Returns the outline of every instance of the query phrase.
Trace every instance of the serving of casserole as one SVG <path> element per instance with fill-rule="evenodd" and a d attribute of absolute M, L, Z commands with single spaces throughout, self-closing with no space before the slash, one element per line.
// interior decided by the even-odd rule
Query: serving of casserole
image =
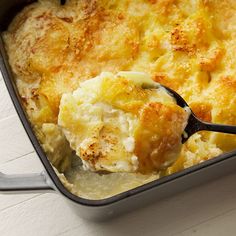
<path fill-rule="evenodd" d="M 143 93 L 131 98 L 127 92 L 118 98 L 126 102 L 124 107 L 121 107 L 115 97 L 118 88 L 122 91 L 129 86 L 127 80 L 138 81 L 140 77 L 145 80 L 150 78 L 177 91 L 188 103 L 195 114 L 204 121 L 236 125 L 236 30 L 235 26 L 236 16 L 235 0 L 203 0 L 188 1 L 184 0 L 125 0 L 121 1 L 109 0 L 68 0 L 63 6 L 56 0 L 40 0 L 25 7 L 13 20 L 3 35 L 4 43 L 21 101 L 34 130 L 47 156 L 64 185 L 75 195 L 88 199 L 104 199 L 200 163 L 236 148 L 236 139 L 235 135 L 212 133 L 203 131 L 195 134 L 181 147 L 170 144 L 179 157 L 166 169 L 155 171 L 149 163 L 145 168 L 141 167 L 141 157 L 138 161 L 134 153 L 142 152 L 136 147 L 142 147 L 146 136 L 142 135 L 132 140 L 132 124 L 136 124 L 133 115 L 142 102 L 148 101 Z M 96 117 L 102 112 L 107 116 L 110 123 L 117 122 L 121 128 L 126 120 L 131 120 L 123 130 L 130 130 L 123 139 L 118 132 L 116 145 L 119 149 L 120 156 L 129 160 L 129 162 L 115 162 L 115 167 L 111 170 L 110 163 L 98 158 L 94 161 L 89 161 L 87 150 L 83 152 L 88 142 L 82 138 L 87 127 L 92 127 L 93 121 L 78 127 L 78 122 L 82 119 L 86 120 L 85 114 Z M 165 131 L 172 124 L 178 133 L 183 131 L 177 119 L 167 122 L 168 118 L 164 117 L 167 125 L 160 123 Z M 100 91 L 98 96 L 98 107 L 90 109 L 90 98 L 94 99 L 94 91 Z M 147 116 L 144 111 L 143 121 L 140 130 L 147 126 Z M 109 81 L 111 77 L 117 81 L 118 87 L 113 88 Z M 105 102 L 108 98 L 113 101 L 113 108 Z M 172 110 L 178 117 L 182 117 L 180 111 Z M 101 86 L 98 79 L 105 81 Z M 106 169 L 114 173 L 102 172 Z M 84 106 L 79 106 L 83 100 Z M 169 133 L 162 134 L 171 137 Z M 94 168 L 100 171 L 95 173 Z"/>

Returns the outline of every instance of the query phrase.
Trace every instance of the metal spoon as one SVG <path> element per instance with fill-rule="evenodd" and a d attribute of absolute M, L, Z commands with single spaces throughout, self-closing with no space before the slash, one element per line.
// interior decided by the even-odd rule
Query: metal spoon
<path fill-rule="evenodd" d="M 177 105 L 184 108 L 188 107 L 191 113 L 190 114 L 187 125 L 182 136 L 182 143 L 186 142 L 190 136 L 199 131 L 205 130 L 206 131 L 210 131 L 219 132 L 223 133 L 236 134 L 236 126 L 229 125 L 217 124 L 206 122 L 203 121 L 196 117 L 196 116 L 189 107 L 187 103 L 178 93 L 171 89 L 165 86 L 158 83 L 154 83 L 148 84 L 150 83 L 146 84 L 143 84 L 142 87 L 146 89 L 153 89 L 164 88 L 167 92 L 170 95 L 175 98 Z"/>

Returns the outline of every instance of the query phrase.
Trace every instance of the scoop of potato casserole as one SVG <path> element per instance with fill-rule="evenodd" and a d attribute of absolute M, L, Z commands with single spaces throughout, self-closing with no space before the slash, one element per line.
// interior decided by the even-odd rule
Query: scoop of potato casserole
<path fill-rule="evenodd" d="M 181 147 L 181 136 L 187 123 L 188 113 L 176 104 L 174 98 L 169 95 L 163 88 L 157 89 L 144 89 L 139 81 L 152 82 L 148 76 L 142 73 L 128 72 L 121 72 L 116 75 L 109 73 L 103 73 L 95 78 L 86 81 L 81 83 L 79 88 L 72 93 L 64 94 L 61 99 L 58 123 L 63 129 L 65 135 L 71 146 L 82 160 L 85 168 L 94 171 L 127 172 L 151 172 L 166 168 L 173 163 L 180 153 Z"/>

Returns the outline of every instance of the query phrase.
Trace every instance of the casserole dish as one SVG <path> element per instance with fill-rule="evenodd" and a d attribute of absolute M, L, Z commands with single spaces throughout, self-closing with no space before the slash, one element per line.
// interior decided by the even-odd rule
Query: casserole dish
<path fill-rule="evenodd" d="M 2 38 L 0 44 L 0 52 L 1 50 L 0 63 L 1 71 L 11 97 L 17 112 L 28 135 L 41 161 L 45 168 L 45 172 L 39 174 L 22 176 L 9 176 L 2 174 L 0 176 L 0 189 L 2 192 L 23 191 L 56 191 L 65 197 L 75 210 L 81 215 L 87 218 L 99 220 L 111 217 L 147 204 L 177 193 L 195 185 L 201 184 L 212 179 L 231 172 L 235 170 L 236 155 L 236 151 L 224 154 L 217 157 L 174 174 L 162 178 L 133 189 L 116 195 L 112 197 L 100 200 L 89 200 L 74 195 L 65 188 L 57 176 L 47 158 L 34 134 L 34 133 L 21 105 L 20 101 L 8 61 L 4 48 Z M 0 0 L 0 27 L 1 31 L 5 30 L 11 19 L 20 8 L 31 1 L 8 1 Z"/>

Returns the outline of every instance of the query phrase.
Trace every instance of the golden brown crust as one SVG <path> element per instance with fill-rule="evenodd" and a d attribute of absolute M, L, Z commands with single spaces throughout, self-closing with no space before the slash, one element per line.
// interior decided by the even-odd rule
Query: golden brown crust
<path fill-rule="evenodd" d="M 195 102 L 190 105 L 190 106 L 195 115 L 202 120 L 207 122 L 211 122 L 212 120 L 211 112 L 212 108 L 211 104 L 207 103 L 199 102 L 201 103 Z"/>
<path fill-rule="evenodd" d="M 211 52 L 209 56 L 200 56 L 200 62 L 199 60 L 200 67 L 202 70 L 210 72 L 215 70 L 221 61 L 221 59 L 223 55 L 223 50 L 219 48 L 215 49 Z"/>
<path fill-rule="evenodd" d="M 173 47 L 173 50 L 188 53 L 189 55 L 193 55 L 196 51 L 196 45 L 189 42 L 189 40 L 186 35 L 182 29 L 178 27 L 176 27 L 171 33 L 171 43 Z"/>
<path fill-rule="evenodd" d="M 168 162 L 172 163 L 175 158 L 169 154 L 178 153 L 180 149 L 181 137 L 184 128 L 186 123 L 187 115 L 183 109 L 177 106 L 173 105 L 167 106 L 160 103 L 149 103 L 141 110 L 140 117 L 140 125 L 137 129 L 135 134 L 136 138 L 135 154 L 139 157 L 139 172 L 145 173 L 163 168 L 163 169 L 167 166 L 163 165 Z"/>

